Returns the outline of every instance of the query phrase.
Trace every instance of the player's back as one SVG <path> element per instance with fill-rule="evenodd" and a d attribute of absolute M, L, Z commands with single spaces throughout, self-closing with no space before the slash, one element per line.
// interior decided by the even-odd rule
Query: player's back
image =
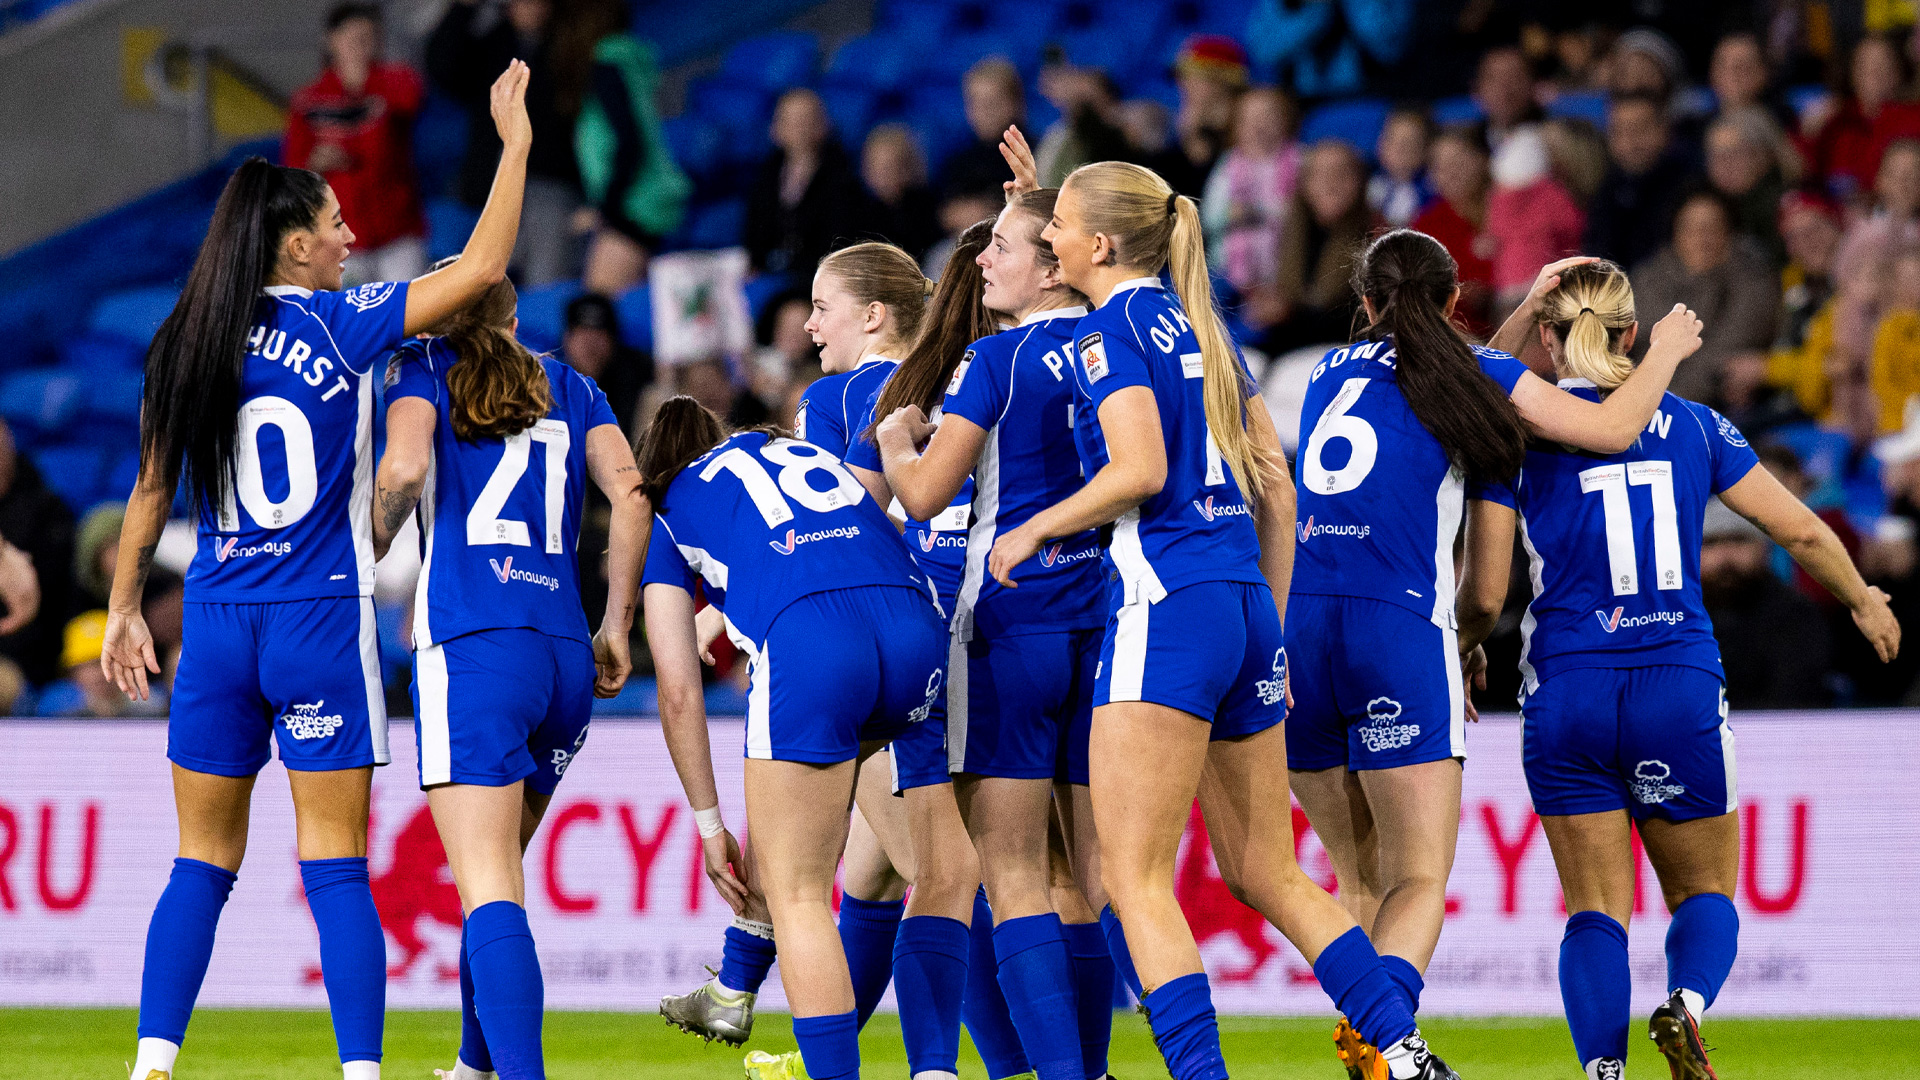
<path fill-rule="evenodd" d="M 317 292 L 293 286 L 270 286 L 256 303 L 243 366 L 233 482 L 227 498 L 200 511 L 200 542 L 187 576 L 188 600 L 239 603 L 370 595 L 374 570 L 371 533 L 373 370 L 402 336 L 406 283 L 379 283 L 344 292 Z"/>
<path fill-rule="evenodd" d="M 796 599 L 815 592 L 869 585 L 902 586 L 917 589 L 932 602 L 932 594 L 890 521 L 836 456 L 810 443 L 751 430 L 737 433 L 681 470 L 659 502 L 648 554 L 647 580 L 668 580 L 677 561 L 681 578 L 699 577 L 711 602 L 723 611 L 735 642 L 760 642 L 777 614 Z"/>
<path fill-rule="evenodd" d="M 546 416 L 512 436 L 462 439 L 453 430 L 448 374 L 459 361 L 444 339 L 409 342 L 396 357 L 401 365 L 388 397 L 420 396 L 438 409 L 432 459 L 420 506 L 423 560 L 416 592 L 413 632 L 417 649 L 482 629 L 525 628 L 586 641 L 590 635 L 579 595 L 577 545 L 585 489 L 587 436 L 594 427 L 617 424 L 598 387 L 568 366 L 548 358 L 540 362 L 554 402 Z"/>
<path fill-rule="evenodd" d="M 1711 408 L 1666 394 L 1650 425 L 1624 453 L 1606 456 L 1535 444 L 1512 489 L 1476 490 L 1475 495 L 1515 505 L 1520 517 L 1535 593 L 1523 623 L 1522 669 L 1528 692 L 1555 672 L 1580 667 L 1694 666 L 1720 676 L 1721 664 L 1698 580 L 1703 518 L 1709 499 L 1745 476 L 1758 462 L 1740 432 Z M 1561 386 L 1590 399 L 1600 396 L 1585 380 L 1569 380 Z"/>

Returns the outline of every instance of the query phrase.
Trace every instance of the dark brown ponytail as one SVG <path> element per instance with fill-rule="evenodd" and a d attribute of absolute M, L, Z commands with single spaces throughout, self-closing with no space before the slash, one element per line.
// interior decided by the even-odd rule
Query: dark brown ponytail
<path fill-rule="evenodd" d="M 667 489 L 683 468 L 724 441 L 727 436 L 725 425 L 710 411 L 691 396 L 677 395 L 662 404 L 636 446 L 637 464 L 641 472 L 643 490 L 656 509 L 660 508 Z"/>
<path fill-rule="evenodd" d="M 446 376 L 451 400 L 450 421 L 457 438 L 470 441 L 482 438 L 508 438 L 529 428 L 553 409 L 552 391 L 542 363 L 513 336 L 512 329 L 518 296 L 511 282 L 503 278 L 473 303 L 447 320 L 439 329 L 458 359 Z"/>
<path fill-rule="evenodd" d="M 896 409 L 915 403 L 927 414 L 941 402 L 945 388 L 968 345 L 999 330 L 997 319 L 984 305 L 984 274 L 975 260 L 992 240 L 992 219 L 969 225 L 959 236 L 928 304 L 931 318 L 880 393 L 871 423 L 859 436 L 874 443 L 878 424 Z"/>

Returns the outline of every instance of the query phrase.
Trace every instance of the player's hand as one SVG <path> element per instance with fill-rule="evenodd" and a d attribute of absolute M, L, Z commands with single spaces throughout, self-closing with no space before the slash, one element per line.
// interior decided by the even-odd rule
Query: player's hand
<path fill-rule="evenodd" d="M 628 634 L 603 625 L 592 641 L 596 675 L 593 692 L 597 698 L 607 699 L 618 696 L 632 670 Z"/>
<path fill-rule="evenodd" d="M 0 540 L 0 601 L 4 601 L 7 611 L 0 619 L 0 636 L 12 635 L 31 623 L 38 613 L 41 601 L 41 593 L 37 573 L 28 554 L 11 544 Z"/>
<path fill-rule="evenodd" d="M 1465 716 L 1468 721 L 1477 722 L 1479 717 L 1471 695 L 1472 690 L 1484 691 L 1487 687 L 1486 673 L 1488 668 L 1488 663 L 1482 646 L 1476 646 L 1462 658 L 1463 681 L 1469 692 L 1464 696 Z"/>
<path fill-rule="evenodd" d="M 1543 266 L 1523 302 L 1522 308 L 1529 316 L 1537 318 L 1543 309 L 1545 296 L 1560 284 L 1562 274 L 1570 268 L 1598 261 L 1596 256 L 1575 256 L 1556 261 Z"/>
<path fill-rule="evenodd" d="M 711 652 L 711 646 L 725 630 L 725 621 L 723 613 L 713 605 L 709 604 L 695 613 L 696 642 L 701 660 L 708 666 L 714 666 L 716 661 Z"/>
<path fill-rule="evenodd" d="M 1902 629 L 1890 608 L 1888 594 L 1876 586 L 1869 586 L 1865 601 L 1851 613 L 1856 625 L 1873 646 L 1882 662 L 1889 662 L 1897 656 Z"/>
<path fill-rule="evenodd" d="M 744 867 L 744 857 L 741 848 L 730 830 L 723 829 L 719 834 L 701 839 L 705 870 L 708 878 L 736 915 L 745 915 L 748 907 L 748 889 L 736 872 L 735 867 Z"/>
<path fill-rule="evenodd" d="M 929 422 L 917 404 L 909 404 L 896 409 L 883 420 L 876 430 L 876 441 L 891 440 L 900 440 L 906 445 L 918 449 L 938 430 L 938 425 Z"/>
<path fill-rule="evenodd" d="M 1039 185 L 1035 156 L 1024 135 L 1016 125 L 1010 125 L 1003 134 L 999 149 L 1014 174 L 1014 179 L 1003 183 L 1003 189 L 1009 201 L 1022 194 L 1039 189 Z"/>
<path fill-rule="evenodd" d="M 490 92 L 490 109 L 499 136 L 506 147 L 523 150 L 530 146 L 532 139 L 531 122 L 526 108 L 525 97 L 531 71 L 524 61 L 514 59 L 493 85 Z"/>
<path fill-rule="evenodd" d="M 1676 304 L 1673 309 L 1654 326 L 1649 337 L 1649 351 L 1667 350 L 1677 353 L 1677 359 L 1685 359 L 1700 348 L 1703 325 L 1697 315 L 1683 304 Z"/>
<path fill-rule="evenodd" d="M 147 673 L 159 674 L 161 670 L 144 617 L 138 611 L 130 613 L 110 610 L 103 640 L 101 664 L 104 675 L 131 700 L 145 700 L 149 697 Z"/>
<path fill-rule="evenodd" d="M 1010 588 L 1018 588 L 1010 576 L 1013 569 L 1037 553 L 1042 543 L 1042 538 L 1024 525 L 1003 535 L 996 540 L 989 554 L 988 570 L 997 581 Z"/>

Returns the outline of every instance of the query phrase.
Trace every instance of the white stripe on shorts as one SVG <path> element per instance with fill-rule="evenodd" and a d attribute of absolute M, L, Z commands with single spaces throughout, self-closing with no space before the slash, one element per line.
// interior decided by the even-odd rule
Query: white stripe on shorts
<path fill-rule="evenodd" d="M 1144 679 L 1144 667 L 1148 646 L 1150 601 L 1144 596 L 1136 602 L 1121 606 L 1116 613 L 1116 631 L 1108 698 L 1111 702 L 1140 701 Z"/>
<path fill-rule="evenodd" d="M 965 772 L 967 743 L 969 730 L 968 699 L 968 648 L 962 633 L 956 632 L 951 635 L 946 680 L 947 721 L 946 726 L 950 775 Z"/>
<path fill-rule="evenodd" d="M 1459 660 L 1457 631 L 1451 627 L 1439 626 L 1443 653 L 1439 663 L 1446 674 L 1448 693 L 1450 752 L 1452 757 L 1462 760 L 1466 759 L 1465 722 L 1465 708 L 1466 698 L 1462 672 Z"/>
<path fill-rule="evenodd" d="M 748 695 L 746 749 L 746 757 L 767 760 L 772 758 L 770 727 L 769 654 L 768 643 L 763 642 L 750 658 L 750 683 Z"/>
<path fill-rule="evenodd" d="M 443 645 L 435 645 L 417 651 L 415 663 L 419 704 L 416 722 L 419 734 L 421 785 L 428 786 L 450 782 L 450 743 L 448 697 L 449 680 Z"/>
<path fill-rule="evenodd" d="M 1719 712 L 1721 717 L 1720 732 L 1727 799 L 1726 812 L 1733 813 L 1738 809 L 1735 735 L 1728 718 L 1728 705 L 1726 700 L 1724 685 L 1720 690 Z"/>
<path fill-rule="evenodd" d="M 363 670 L 372 749 L 375 765 L 385 765 L 391 762 L 388 725 L 375 610 L 372 598 L 364 596 L 360 598 L 359 652 Z"/>

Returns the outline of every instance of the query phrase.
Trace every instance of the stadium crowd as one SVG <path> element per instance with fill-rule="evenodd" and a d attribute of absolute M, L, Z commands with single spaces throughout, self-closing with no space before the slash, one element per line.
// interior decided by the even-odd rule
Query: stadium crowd
<path fill-rule="evenodd" d="M 535 134 L 514 278 L 528 289 L 579 278 L 583 290 L 566 305 L 559 355 L 602 385 L 622 426 L 637 435 L 665 396 L 686 392 L 738 425 L 785 419 L 820 365 L 805 328 L 809 271 L 826 252 L 857 239 L 890 239 L 938 268 L 960 230 L 998 210 L 1007 169 L 998 146 L 1009 125 L 1030 134 L 1045 185 L 1092 160 L 1144 163 L 1201 203 L 1215 277 L 1291 450 L 1305 368 L 1356 326 L 1351 260 L 1365 239 L 1387 225 L 1410 225 L 1440 239 L 1460 265 L 1462 323 L 1484 337 L 1515 305 L 1543 263 L 1578 252 L 1629 268 L 1645 326 L 1679 301 L 1701 314 L 1705 345 L 1675 376 L 1673 392 L 1723 410 L 1754 442 L 1767 466 L 1836 528 L 1869 581 L 1887 589 L 1904 619 L 1920 604 L 1920 114 L 1915 75 L 1920 35 L 1891 5 L 1849 35 L 1820 3 L 1670 6 L 1648 26 L 1611 14 L 1563 16 L 1544 4 L 1425 5 L 1406 0 L 1251 3 L 1240 33 L 1187 35 L 1168 63 L 1088 48 L 1085 28 L 974 60 L 954 81 L 965 129 L 935 140 L 911 118 L 851 126 L 840 86 L 802 70 L 774 96 L 762 157 L 727 181 L 743 208 L 732 235 L 764 282 L 751 353 L 659 367 L 621 331 L 623 293 L 640 285 L 716 181 L 681 163 L 656 99 L 664 79 L 620 0 L 453 0 L 425 43 L 421 67 L 384 57 L 380 6 L 342 3 L 328 17 L 321 74 L 292 98 L 284 160 L 325 174 L 357 234 L 349 282 L 414 276 L 430 255 L 430 199 L 482 203 L 500 146 L 487 113 L 486 86 L 510 56 L 527 57 L 536 73 L 527 100 Z M 1879 665 L 1841 607 L 1743 518 L 1712 514 L 1701 570 L 1736 709 L 1920 702 L 1915 661 Z M 38 579 L 37 615 L 0 641 L 0 709 L 109 716 L 128 708 L 98 674 L 103 601 L 118 545 L 120 508 L 104 503 L 76 516 L 0 429 L 0 531 L 30 558 Z M 423 190 L 411 129 L 430 94 L 470 111 L 464 156 L 446 192 Z M 162 645 L 178 649 L 180 579 L 157 571 L 147 587 L 147 617 Z M 1494 672 L 1515 671 L 1522 601 L 1515 598 L 1488 646 Z M 589 515 L 582 550 L 603 550 L 604 503 Z M 583 574 L 587 610 L 603 606 L 605 577 Z M 1513 701 L 1511 677 L 1479 697 L 1496 710 Z M 1085 4 L 1044 5 L 1067 27 Z M 1459 15 L 1436 33 L 1431 8 Z M 910 18 L 907 7 L 880 4 L 883 17 Z M 23 592 L 0 588 L 17 613 Z"/>

